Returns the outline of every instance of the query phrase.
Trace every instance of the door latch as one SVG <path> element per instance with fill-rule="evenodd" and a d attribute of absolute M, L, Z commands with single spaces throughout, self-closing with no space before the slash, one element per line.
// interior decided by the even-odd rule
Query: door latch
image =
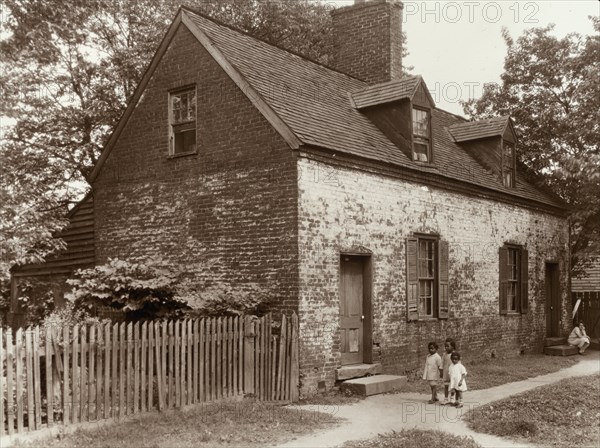
<path fill-rule="evenodd" d="M 365 316 L 363 315 L 361 315 L 361 321 L 364 321 Z"/>

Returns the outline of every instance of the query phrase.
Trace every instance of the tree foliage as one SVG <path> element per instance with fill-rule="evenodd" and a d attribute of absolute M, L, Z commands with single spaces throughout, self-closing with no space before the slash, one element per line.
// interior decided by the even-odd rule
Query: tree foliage
<path fill-rule="evenodd" d="M 465 113 L 475 119 L 486 118 L 497 115 L 511 115 L 515 121 L 520 140 L 517 150 L 519 160 L 530 174 L 530 179 L 552 190 L 569 205 L 572 252 L 572 266 L 582 268 L 591 255 L 600 253 L 600 35 L 600 19 L 592 18 L 596 34 L 585 37 L 573 32 L 560 39 L 552 35 L 553 25 L 527 30 L 515 42 L 504 29 L 507 53 L 500 85 L 487 85 L 481 98 L 463 104 Z"/>
<path fill-rule="evenodd" d="M 176 12 L 180 4 L 180 0 L 80 0 L 69 2 L 58 0 L 4 0 L 2 8 L 0 55 L 0 115 L 13 121 L 15 125 L 2 131 L 0 186 L 0 279 L 8 278 L 8 268 L 15 264 L 41 260 L 48 253 L 62 247 L 60 242 L 50 237 L 66 224 L 64 217 L 68 205 L 79 199 L 88 187 L 86 181 L 112 131 L 117 123 Z M 223 22 L 240 28 L 260 38 L 306 55 L 321 62 L 327 62 L 331 49 L 329 6 L 319 1 L 215 0 L 193 0 L 185 3 Z"/>
<path fill-rule="evenodd" d="M 80 310 L 93 314 L 100 308 L 123 311 L 129 319 L 176 318 L 185 315 L 197 316 L 216 315 L 238 315 L 246 313 L 260 314 L 272 298 L 270 288 L 262 287 L 255 283 L 241 283 L 235 287 L 227 284 L 208 284 L 200 280 L 198 273 L 159 259 L 149 259 L 129 260 L 111 259 L 108 263 L 88 269 L 77 271 L 74 277 L 66 282 L 73 288 L 66 296 L 76 311 Z"/>

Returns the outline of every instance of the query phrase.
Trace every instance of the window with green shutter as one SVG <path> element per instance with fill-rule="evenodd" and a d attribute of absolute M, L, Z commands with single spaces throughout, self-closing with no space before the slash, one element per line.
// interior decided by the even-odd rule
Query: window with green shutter
<path fill-rule="evenodd" d="M 506 245 L 499 249 L 499 304 L 500 314 L 526 314 L 528 310 L 528 251 L 520 246 Z"/>
<path fill-rule="evenodd" d="M 431 318 L 448 318 L 449 310 L 448 279 L 448 242 L 439 240 L 437 236 L 422 235 L 407 239 L 406 253 L 407 257 L 406 263 L 407 293 L 407 317 L 408 321 Z"/>

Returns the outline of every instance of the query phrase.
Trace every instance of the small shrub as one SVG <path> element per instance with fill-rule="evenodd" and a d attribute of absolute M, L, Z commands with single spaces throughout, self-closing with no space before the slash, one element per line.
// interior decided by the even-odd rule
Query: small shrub
<path fill-rule="evenodd" d="M 74 304 L 75 309 L 83 309 L 93 314 L 98 307 L 107 307 L 124 311 L 130 319 L 176 317 L 187 307 L 186 303 L 177 296 L 176 289 L 180 273 L 168 265 L 160 261 L 133 262 L 116 259 L 111 259 L 107 264 L 84 270 L 77 271 L 74 278 L 67 281 L 73 288 L 65 297 Z"/>

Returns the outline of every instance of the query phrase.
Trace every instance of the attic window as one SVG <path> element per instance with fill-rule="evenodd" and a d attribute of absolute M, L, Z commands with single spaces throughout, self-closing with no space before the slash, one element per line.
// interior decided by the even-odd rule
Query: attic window
<path fill-rule="evenodd" d="M 169 93 L 169 110 L 170 132 L 170 155 L 176 155 L 196 153 L 196 92 L 195 88 Z"/>
<path fill-rule="evenodd" d="M 515 148 L 514 144 L 506 140 L 503 140 L 502 161 L 502 177 L 504 186 L 511 188 L 515 187 L 515 167 L 516 163 L 515 152 Z"/>
<path fill-rule="evenodd" d="M 413 146 L 413 161 L 428 162 L 431 160 L 431 113 L 427 110 L 414 107 L 412 109 Z"/>

